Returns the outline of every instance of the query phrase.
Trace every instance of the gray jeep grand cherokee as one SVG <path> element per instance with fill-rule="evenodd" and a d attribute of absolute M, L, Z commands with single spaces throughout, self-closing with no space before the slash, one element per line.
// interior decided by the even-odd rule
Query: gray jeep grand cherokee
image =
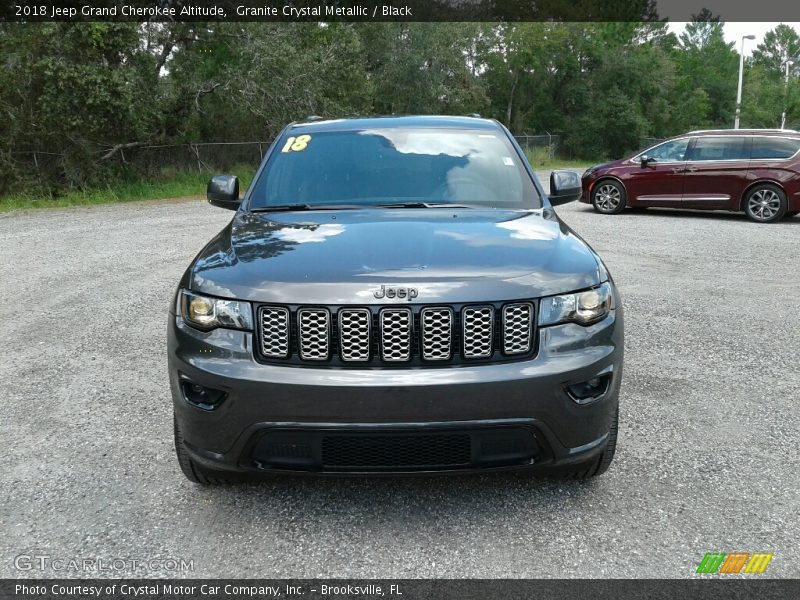
<path fill-rule="evenodd" d="M 230 223 L 200 251 L 181 279 L 169 316 L 168 349 L 176 450 L 183 473 L 195 483 L 216 483 L 236 473 L 415 473 L 526 468 L 538 473 L 590 477 L 604 473 L 613 458 L 617 435 L 618 397 L 623 361 L 623 313 L 619 295 L 599 256 L 558 218 L 551 206 L 577 199 L 582 191 L 577 173 L 553 172 L 548 198 L 512 135 L 496 121 L 470 117 L 389 117 L 325 120 L 314 118 L 289 125 L 273 144 L 241 201 L 236 177 L 213 177 L 208 187 L 209 203 L 236 211 Z"/>

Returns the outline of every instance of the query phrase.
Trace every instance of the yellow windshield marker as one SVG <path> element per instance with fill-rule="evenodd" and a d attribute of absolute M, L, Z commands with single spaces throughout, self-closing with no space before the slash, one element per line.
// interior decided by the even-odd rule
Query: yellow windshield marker
<path fill-rule="evenodd" d="M 304 151 L 311 140 L 311 135 L 304 134 L 296 137 L 289 137 L 286 142 L 281 151 L 283 153 Z"/>

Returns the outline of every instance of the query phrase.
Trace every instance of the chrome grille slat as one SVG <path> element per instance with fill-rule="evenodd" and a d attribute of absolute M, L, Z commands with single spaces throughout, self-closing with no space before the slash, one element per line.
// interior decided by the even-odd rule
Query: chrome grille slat
<path fill-rule="evenodd" d="M 462 335 L 463 353 L 465 358 L 485 358 L 491 356 L 494 327 L 494 308 L 489 306 L 481 307 L 465 307 L 462 312 Z"/>
<path fill-rule="evenodd" d="M 289 320 L 289 312 L 286 308 L 270 306 L 265 306 L 260 309 L 261 337 L 261 351 L 264 356 L 276 358 L 286 358 L 289 354 L 289 335 L 290 331 Z"/>
<path fill-rule="evenodd" d="M 422 332 L 422 355 L 425 360 L 449 360 L 452 355 L 453 311 L 447 307 L 430 307 L 422 309 L 420 321 Z"/>
<path fill-rule="evenodd" d="M 342 361 L 368 361 L 370 357 L 371 337 L 371 323 L 372 317 L 370 311 L 366 309 L 341 309 L 338 314 L 340 350 Z"/>
<path fill-rule="evenodd" d="M 517 303 L 515 304 L 508 304 L 503 307 L 503 351 L 507 354 L 521 354 L 529 352 L 531 348 L 533 313 L 533 306 L 529 303 Z"/>
<path fill-rule="evenodd" d="M 390 362 L 408 361 L 411 357 L 411 349 L 413 322 L 411 310 L 406 308 L 387 308 L 380 311 L 381 358 L 385 361 Z"/>
<path fill-rule="evenodd" d="M 325 360 L 329 358 L 330 340 L 330 313 L 325 309 L 301 309 L 297 311 L 299 348 L 300 357 L 306 360 Z"/>

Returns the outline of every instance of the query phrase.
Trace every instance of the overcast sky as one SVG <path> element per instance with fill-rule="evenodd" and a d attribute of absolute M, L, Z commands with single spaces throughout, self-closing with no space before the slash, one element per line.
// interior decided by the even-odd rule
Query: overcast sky
<path fill-rule="evenodd" d="M 724 22 L 724 34 L 727 41 L 736 43 L 736 49 L 738 53 L 741 46 L 741 40 L 742 36 L 751 34 L 756 36 L 756 40 L 745 40 L 744 51 L 745 56 L 751 55 L 752 51 L 758 44 L 762 42 L 765 34 L 776 27 L 780 23 L 774 22 Z M 669 29 L 679 35 L 685 29 L 686 22 L 670 22 Z M 788 22 L 784 24 L 791 26 L 800 34 L 800 23 L 794 22 Z"/>

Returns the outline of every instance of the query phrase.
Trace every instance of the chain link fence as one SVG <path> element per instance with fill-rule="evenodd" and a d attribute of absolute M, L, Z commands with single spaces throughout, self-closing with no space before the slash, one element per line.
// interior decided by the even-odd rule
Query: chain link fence
<path fill-rule="evenodd" d="M 271 142 L 267 141 L 243 142 L 192 143 L 179 145 L 128 146 L 118 149 L 110 158 L 104 159 L 100 153 L 96 158 L 98 164 L 105 168 L 129 171 L 142 176 L 151 177 L 166 173 L 190 170 L 207 171 L 225 170 L 237 166 L 246 165 L 255 167 L 259 164 Z M 69 169 L 70 155 L 48 152 L 32 151 L 10 153 L 10 163 L 12 168 L 18 171 L 36 172 L 41 178 L 58 181 Z"/>
<path fill-rule="evenodd" d="M 558 151 L 560 143 L 560 136 L 547 133 L 534 135 L 520 134 L 514 135 L 515 139 L 525 152 L 530 157 L 535 161 L 542 160 L 553 160 Z"/>

